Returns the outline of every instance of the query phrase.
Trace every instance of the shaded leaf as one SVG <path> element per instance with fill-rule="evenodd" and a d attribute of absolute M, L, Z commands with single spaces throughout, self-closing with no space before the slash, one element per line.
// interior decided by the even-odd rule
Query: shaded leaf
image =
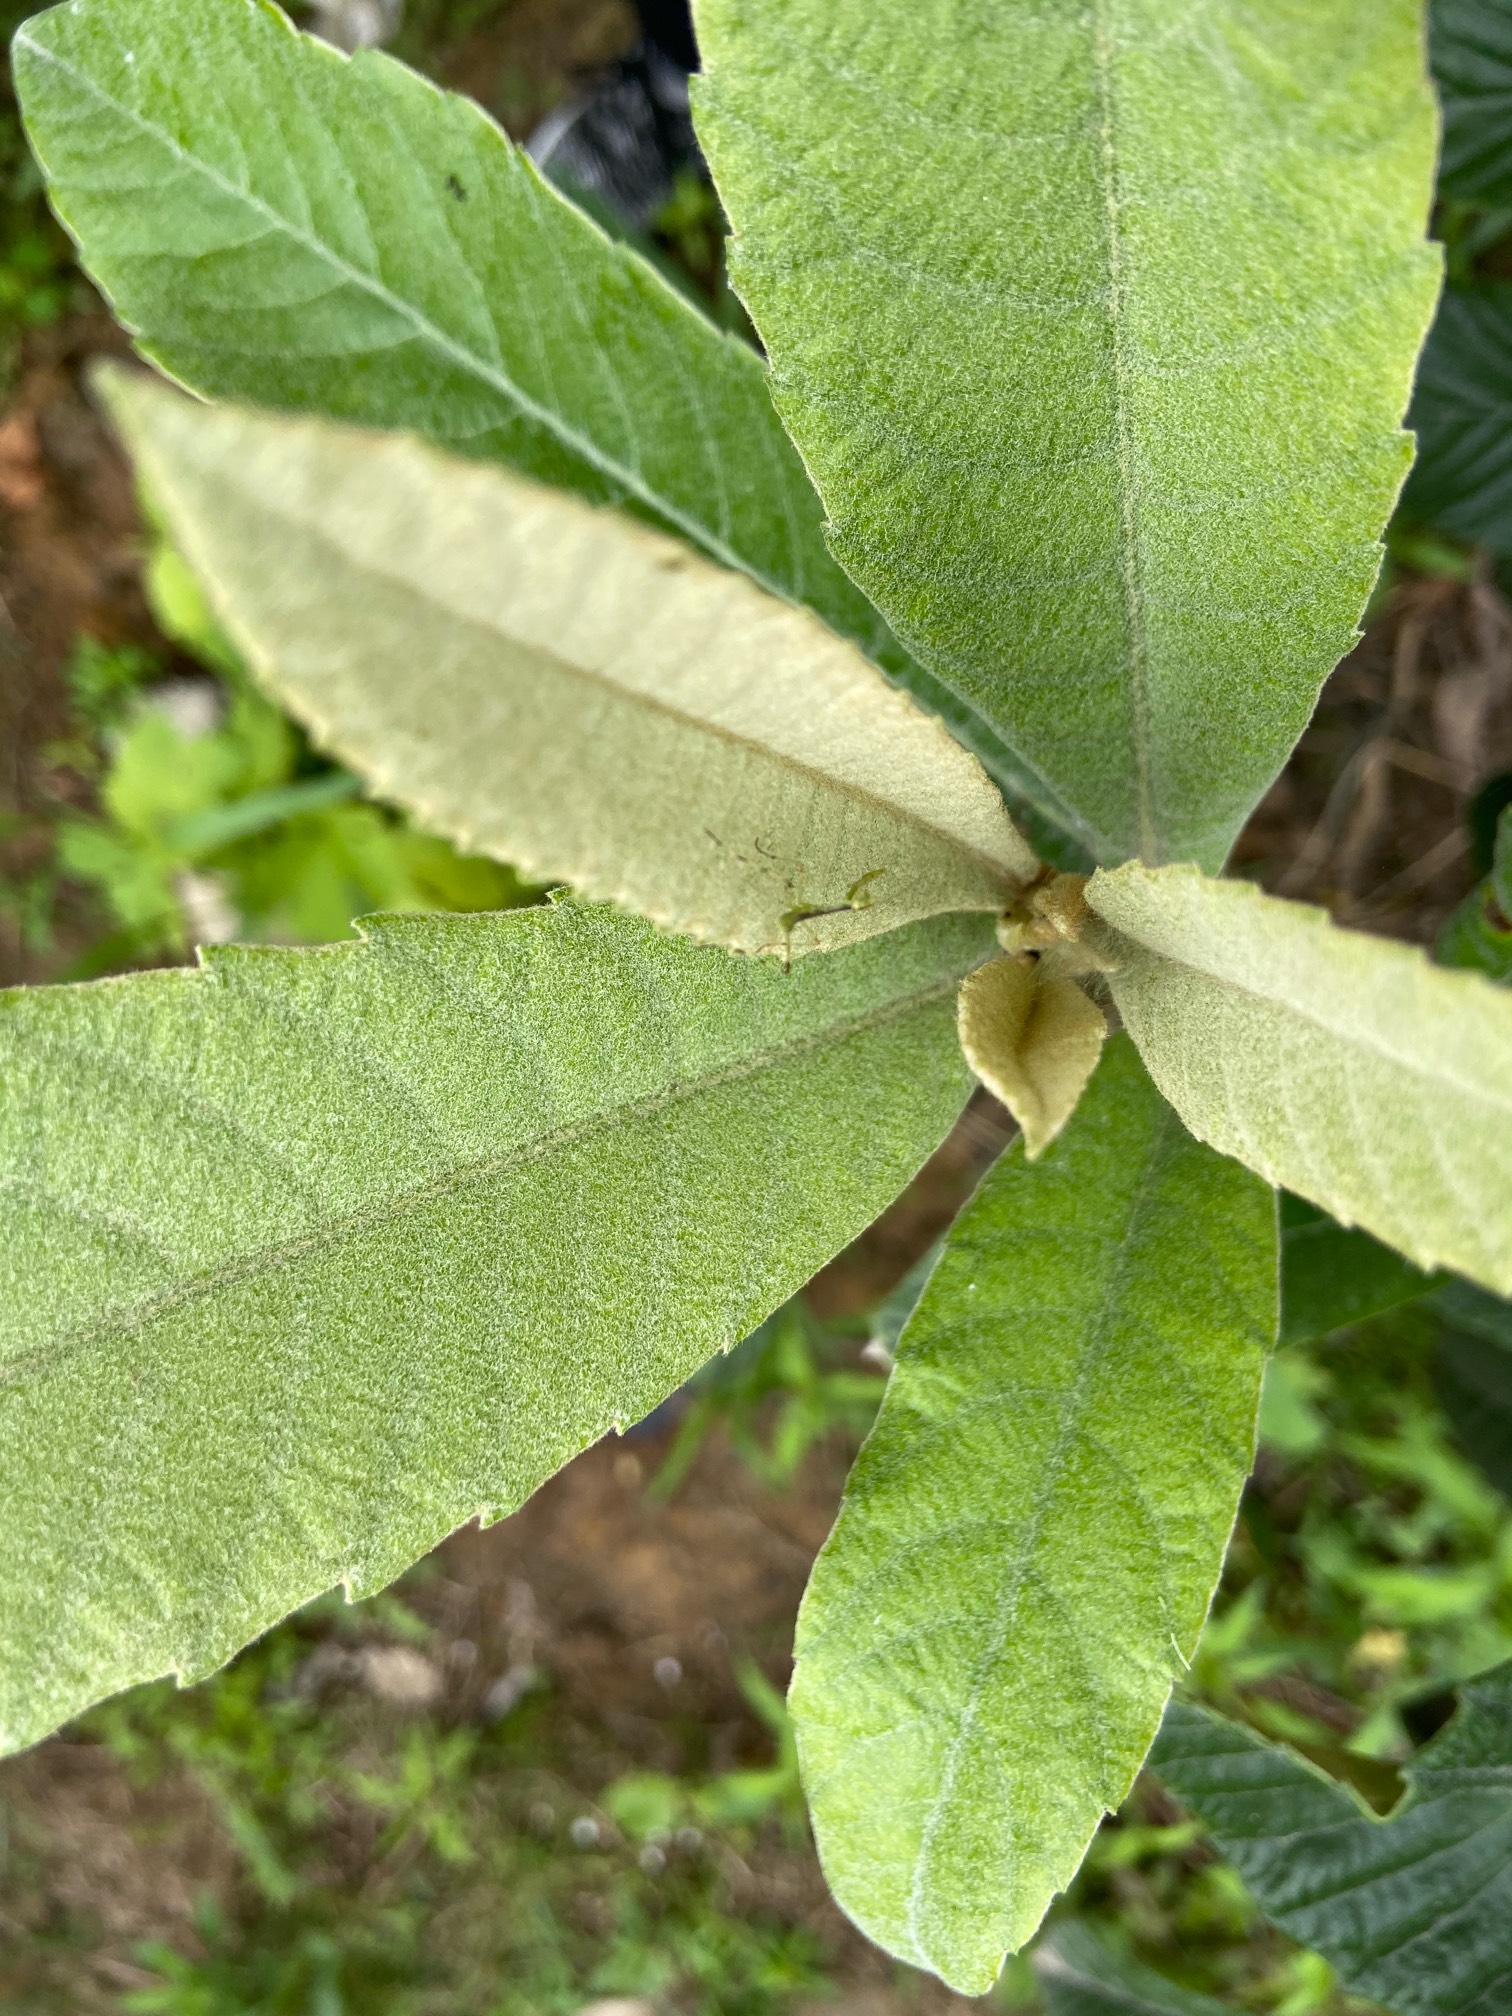
<path fill-rule="evenodd" d="M 1445 193 L 1502 207 L 1512 207 L 1512 11 L 1504 0 L 1433 0 L 1429 13 L 1432 68 L 1441 104 L 1443 125 L 1440 183 Z"/>
<path fill-rule="evenodd" d="M 1109 978 L 1113 996 L 1155 1079 L 1194 1133 L 1348 1224 L 1358 1223 L 1426 1268 L 1446 1266 L 1501 1291 L 1512 1290 L 1512 996 L 1476 975 L 1434 968 L 1420 950 L 1333 926 L 1322 912 L 1264 896 L 1249 883 L 1213 881 L 1186 867 L 1151 871 L 1134 864 L 1091 881 L 1087 900 L 1114 931 L 1103 949 L 1121 965 Z"/>
<path fill-rule="evenodd" d="M 888 1296 L 879 1304 L 872 1317 L 870 1341 L 880 1346 L 890 1360 L 895 1354 L 899 1340 L 916 1307 L 943 1249 L 944 1241 L 935 1242 L 907 1272 Z"/>
<path fill-rule="evenodd" d="M 962 1047 L 976 1075 L 1010 1112 L 1023 1131 L 1027 1158 L 1034 1161 L 1065 1127 L 1095 1069 L 1107 1034 L 1106 1017 L 1074 980 L 1045 972 L 1043 962 L 1020 958 L 1002 958 L 982 968 L 963 985 L 958 1023 Z"/>
<path fill-rule="evenodd" d="M 1112 1951 L 1087 1927 L 1074 1921 L 1060 1924 L 1036 1946 L 1033 1965 L 1050 2016 L 1228 2016 L 1230 2005 L 1184 1990 L 1155 1972 Z"/>
<path fill-rule="evenodd" d="M 1453 1283 L 1434 1299 L 1441 1326 L 1435 1376 L 1439 1394 L 1461 1444 L 1497 1489 L 1512 1499 L 1512 1305 L 1464 1283 Z"/>
<path fill-rule="evenodd" d="M 1444 965 L 1481 971 L 1499 984 L 1512 984 L 1512 807 L 1502 812 L 1497 828 L 1492 871 L 1447 921 L 1436 946 L 1436 957 Z"/>
<path fill-rule="evenodd" d="M 712 324 L 633 250 L 612 240 L 545 181 L 472 99 L 446 93 L 375 50 L 348 56 L 294 30 L 269 0 L 79 0 L 29 21 L 13 45 L 16 87 L 53 204 L 80 247 L 81 259 L 148 357 L 197 392 L 420 433 L 446 448 L 499 461 L 599 502 L 624 502 L 780 595 L 810 606 L 912 688 L 1017 791 L 1030 780 L 973 708 L 914 664 L 826 550 L 820 502 L 770 403 L 762 359 Z"/>
<path fill-rule="evenodd" d="M 1423 354 L 1409 420 L 1419 439 L 1418 460 L 1403 497 L 1404 509 L 1444 531 L 1502 553 L 1512 552 L 1512 286 L 1449 287 Z"/>
<path fill-rule="evenodd" d="M 1201 1709 L 1174 1701 L 1150 1758 L 1151 1767 L 1181 1802 L 1203 1819 L 1267 1917 L 1300 1943 L 1324 1954 L 1351 1992 L 1384 2003 L 1399 2016 L 1504 2016 L 1512 1967 L 1512 1667 L 1509 1663 L 1462 1686 L 1456 1718 L 1404 1770 L 1409 1792 L 1387 1821 L 1378 1820 L 1353 1793 L 1295 1755 Z"/>
<path fill-rule="evenodd" d="M 918 655 L 987 715 L 1077 815 L 1098 858 L 1196 859 L 1215 869 L 1306 723 L 1323 679 L 1354 640 L 1411 447 L 1399 426 L 1438 288 L 1439 257 L 1424 241 L 1437 138 L 1416 0 L 1284 0 L 1261 7 L 1168 0 L 960 0 L 950 7 L 878 8 L 864 0 L 698 0 L 705 79 L 695 98 L 696 121 L 735 232 L 731 272 L 772 358 L 774 396 L 829 510 L 836 554 Z"/>
<path fill-rule="evenodd" d="M 1345 1227 L 1299 1198 L 1283 1194 L 1281 1206 L 1282 1246 L 1282 1314 L 1280 1340 L 1283 1344 L 1304 1344 L 1430 1294 L 1445 1277 L 1425 1272 L 1357 1227 Z"/>
<path fill-rule="evenodd" d="M 493 917 L 369 920 L 366 941 L 316 952 L 222 949 L 202 969 L 0 995 L 0 1282 L 0 1514 L 7 1540 L 0 1572 L 0 1750 L 31 1743 L 87 1704 L 149 1675 L 202 1676 L 286 1612 L 337 1582 L 365 1595 L 468 1518 L 498 1519 L 607 1428 L 641 1418 L 711 1355 L 740 1339 L 876 1215 L 932 1151 L 958 1112 L 968 1084 L 953 1030 L 956 980 L 986 953 L 990 927 L 958 917 L 803 964 L 795 972 L 688 945 L 611 911 L 566 905 Z"/>
<path fill-rule="evenodd" d="M 838 1524 L 818 1562 L 800 1615 L 791 1701 L 819 1852 L 836 1898 L 872 1940 L 968 1993 L 983 1993 L 1075 1871 L 1102 1816 L 1124 1798 L 1158 1724 L 1173 1676 L 1195 1650 L 1252 1455 L 1264 1357 L 1276 1333 L 1275 1201 L 1258 1179 L 1195 1143 L 1154 1090 L 1127 1039 L 1115 1037 L 1072 1125 L 1032 1170 L 1015 1143 L 961 1215 L 902 1339 L 880 1417 L 852 1472 Z"/>
<path fill-rule="evenodd" d="M 542 879 L 561 878 L 698 938 L 752 951 L 824 949 L 950 909 L 997 911 L 1038 866 L 979 764 L 847 643 L 814 619 L 658 532 L 499 470 L 461 462 L 413 440 L 191 402 L 142 375 L 112 374 L 108 400 L 176 538 L 205 580 L 219 620 L 266 684 L 326 747 L 431 827 Z"/>

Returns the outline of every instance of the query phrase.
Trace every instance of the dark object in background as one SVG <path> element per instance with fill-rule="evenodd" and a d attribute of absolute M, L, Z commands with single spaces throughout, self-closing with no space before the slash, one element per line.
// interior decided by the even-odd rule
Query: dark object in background
<path fill-rule="evenodd" d="M 548 178 L 605 206 L 631 228 L 645 229 L 667 202 L 681 173 L 703 170 L 689 110 L 688 76 L 698 63 L 688 0 L 638 0 L 643 39 L 588 93 L 558 109 L 543 122 L 528 142 L 528 151 Z"/>

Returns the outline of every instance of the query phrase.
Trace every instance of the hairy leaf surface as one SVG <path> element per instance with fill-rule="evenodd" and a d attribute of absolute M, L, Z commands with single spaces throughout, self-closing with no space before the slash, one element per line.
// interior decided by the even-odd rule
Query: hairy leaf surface
<path fill-rule="evenodd" d="M 148 358 L 200 393 L 417 432 L 456 451 L 501 461 L 599 502 L 624 502 L 785 598 L 809 605 L 939 711 L 1010 789 L 1056 808 L 978 713 L 912 662 L 826 549 L 820 502 L 770 403 L 763 360 L 747 345 L 721 333 L 632 249 L 616 243 L 547 183 L 472 99 L 445 93 L 378 51 L 347 56 L 295 31 L 269 0 L 74 0 L 28 22 L 13 45 L 17 91 L 52 200 L 92 273 Z"/>
<path fill-rule="evenodd" d="M 369 1593 L 470 1516 L 500 1517 L 609 1426 L 640 1418 L 714 1352 L 744 1336 L 893 1198 L 953 1122 L 968 1084 L 954 1032 L 954 984 L 991 946 L 989 926 L 955 917 L 803 964 L 793 972 L 667 938 L 610 910 L 564 905 L 499 917 L 369 920 L 366 942 L 315 952 L 209 951 L 203 969 L 0 995 L 0 1443 L 0 1615 L 0 1751 L 35 1741 L 86 1704 L 150 1675 L 201 1676 L 284 1613 L 335 1583 Z"/>
<path fill-rule="evenodd" d="M 1297 1941 L 1324 1954 L 1351 1992 L 1385 2004 L 1398 2016 L 1504 2016 L 1512 1970 L 1512 1665 L 1503 1665 L 1461 1687 L 1459 1713 L 1404 1771 L 1410 1789 L 1392 1816 L 1381 1822 L 1347 1789 L 1291 1753 L 1197 1707 L 1173 1702 L 1151 1757 L 1151 1767 L 1181 1802 L 1204 1820 L 1266 1915 Z"/>
<path fill-rule="evenodd" d="M 959 1219 L 902 1338 L 879 1420 L 853 1471 L 836 1529 L 820 1557 L 800 1616 L 791 1703 L 820 1856 L 838 1901 L 873 1940 L 967 1993 L 983 1993 L 1075 1871 L 1102 1816 L 1125 1797 L 1161 1717 L 1173 1675 L 1192 1654 L 1219 1572 L 1252 1451 L 1264 1358 L 1277 1328 L 1275 1200 L 1252 1174 L 1195 1143 L 1155 1091 L 1126 1038 L 1114 1038 L 1073 1122 L 1033 1170 L 1015 1143 Z"/>
<path fill-rule="evenodd" d="M 450 458 L 415 440 L 192 402 L 141 375 L 111 374 L 109 400 L 174 537 L 203 577 L 219 620 L 269 687 L 327 748 L 431 827 L 544 880 L 561 878 L 695 937 L 753 951 L 825 949 L 948 910 L 998 911 L 1038 866 L 977 760 L 821 622 L 663 534 L 503 471 Z"/>
<path fill-rule="evenodd" d="M 1512 553 L 1512 286 L 1501 284 L 1447 289 L 1422 358 L 1410 416 L 1419 444 L 1419 458 L 1404 496 L 1405 509 L 1445 531 L 1503 553 Z"/>
<path fill-rule="evenodd" d="M 1109 978 L 1115 1000 L 1159 1087 L 1196 1135 L 1349 1224 L 1360 1224 L 1426 1269 L 1446 1266 L 1501 1292 L 1512 1292 L 1512 995 L 1478 975 L 1434 968 L 1420 950 L 1334 926 L 1321 911 L 1264 896 L 1250 884 L 1211 880 L 1186 867 L 1151 871 L 1133 864 L 1091 882 L 1087 900 L 1114 931 L 1106 949 L 1121 965 Z"/>
<path fill-rule="evenodd" d="M 1060 1924 L 1034 1948 L 1034 1967 L 1050 2016 L 1231 2016 L 1231 2005 L 1181 1988 L 1150 1969 L 1114 1953 L 1088 1926 L 1075 1922 Z"/>
<path fill-rule="evenodd" d="M 1351 643 L 1380 561 L 1379 539 L 1411 456 L 1400 422 L 1437 289 L 1438 257 L 1422 238 L 1433 186 L 1437 124 L 1424 67 L 1420 0 L 1211 0 L 961 0 L 947 7 L 880 8 L 859 0 L 698 0 L 706 80 L 696 99 L 699 128 L 736 233 L 732 271 L 772 357 L 775 398 L 831 513 L 837 555 L 920 657 L 982 710 L 1081 816 L 1100 858 L 1192 858 L 1215 868 L 1305 724 L 1323 679 Z"/>

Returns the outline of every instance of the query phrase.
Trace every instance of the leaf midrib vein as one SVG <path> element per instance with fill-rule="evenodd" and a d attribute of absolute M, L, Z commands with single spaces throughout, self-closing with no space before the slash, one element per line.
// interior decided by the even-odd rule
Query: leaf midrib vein
<path fill-rule="evenodd" d="M 564 659 L 547 644 L 514 637 L 487 617 L 459 609 L 437 598 L 427 582 L 410 577 L 400 567 L 355 553 L 319 518 L 288 510 L 282 514 L 288 522 L 350 571 L 371 576 L 446 618 L 479 634 L 491 649 L 526 651 L 549 660 L 564 676 L 597 687 L 619 700 L 655 713 L 682 727 L 753 754 L 832 791 L 874 808 L 957 851 L 1007 887 L 1021 884 L 1022 871 L 914 808 L 859 781 L 843 777 L 751 733 L 693 714 L 653 691 L 616 679 L 609 670 Z M 249 618 L 230 618 L 272 685 L 284 686 L 270 652 L 255 642 Z M 952 761 L 961 748 L 939 723 Z M 333 724 L 323 723 L 324 732 L 334 742 L 339 736 Z M 304 712 L 314 714 L 302 696 L 291 695 Z M 921 726 L 932 718 L 917 709 Z M 893 688 L 891 696 L 910 703 Z"/>
<path fill-rule="evenodd" d="M 1015 1549 L 1007 1587 L 1003 1590 L 992 1635 L 978 1662 L 974 1681 L 946 1750 L 939 1789 L 921 1833 L 910 1889 L 908 1928 L 917 1950 L 928 1957 L 932 1948 L 920 1933 L 927 1865 L 954 1788 L 969 1737 L 977 1722 L 983 1697 L 1012 1626 L 1025 1580 L 1029 1577 L 1059 1475 L 1068 1455 L 1089 1383 L 1104 1361 L 1117 1333 L 1111 1319 L 1132 1264 L 1131 1253 L 1152 1207 L 1158 1172 L 1170 1155 L 1174 1129 L 1179 1134 L 1181 1124 L 1169 1107 L 1161 1114 L 1143 1162 L 1143 1171 L 1123 1236 L 1114 1255 L 1093 1325 L 1093 1335 L 1082 1357 L 1062 1412 L 1062 1426 L 1046 1463 L 1033 1517 Z M 1164 1607 L 1170 1611 L 1169 1590 L 1164 1590 Z M 1164 1558 L 1158 1564 L 1164 1580 Z"/>
<path fill-rule="evenodd" d="M 292 1266 L 302 1259 L 384 1225 L 399 1223 L 432 1203 L 615 1130 L 651 1119 L 692 1101 L 889 1025 L 952 995 L 960 982 L 953 976 L 916 989 L 866 1013 L 843 1018 L 819 1031 L 691 1079 L 677 1082 L 646 1098 L 600 1111 L 499 1154 L 476 1159 L 374 1206 L 335 1217 L 309 1233 L 231 1260 L 72 1333 L 65 1333 L 0 1368 L 0 1394 L 22 1387 L 33 1374 L 52 1369 L 60 1355 L 80 1351 L 144 1326 L 220 1289 Z"/>
<path fill-rule="evenodd" d="M 1151 777 L 1149 669 L 1149 647 L 1139 563 L 1140 539 L 1130 407 L 1133 368 L 1127 356 L 1123 314 L 1125 282 L 1121 239 L 1123 203 L 1116 143 L 1111 23 L 1108 0 L 1094 0 L 1092 62 L 1099 104 L 1103 192 L 1108 234 L 1108 283 L 1106 296 L 1114 379 L 1115 435 L 1119 475 L 1119 503 L 1121 526 L 1121 574 L 1130 643 L 1129 664 L 1133 763 L 1137 785 L 1141 856 L 1154 861 L 1158 852 Z"/>
<path fill-rule="evenodd" d="M 1242 1005 L 1259 1006 L 1277 1011 L 1282 1017 L 1304 1022 L 1341 1046 L 1364 1051 L 1410 1078 L 1441 1086 L 1469 1100 L 1491 1104 L 1512 1115 L 1512 1096 L 1502 1095 L 1493 1084 L 1462 1081 L 1442 1060 L 1402 1055 L 1375 1030 L 1339 1027 L 1319 1010 L 1301 1006 L 1279 991 L 1268 990 L 1260 981 L 1242 981 L 1143 939 L 1133 930 L 1106 921 L 1115 934 L 1126 939 L 1153 960 L 1181 969 Z M 1424 960 L 1424 971 L 1434 972 Z"/>
<path fill-rule="evenodd" d="M 607 454 L 598 443 L 571 424 L 562 413 L 537 402 L 506 373 L 452 337 L 414 305 L 342 257 L 328 243 L 303 230 L 247 188 L 242 188 L 177 142 L 172 135 L 118 100 L 84 70 L 22 31 L 14 45 L 58 70 L 75 86 L 168 153 L 189 173 L 201 176 L 224 195 L 262 217 L 270 234 L 281 234 L 326 264 L 342 281 L 367 295 L 409 324 L 419 338 L 486 385 L 521 414 L 731 570 L 755 578 L 784 600 L 792 599 L 786 588 L 754 569 L 749 560 L 650 484 L 639 471 Z"/>

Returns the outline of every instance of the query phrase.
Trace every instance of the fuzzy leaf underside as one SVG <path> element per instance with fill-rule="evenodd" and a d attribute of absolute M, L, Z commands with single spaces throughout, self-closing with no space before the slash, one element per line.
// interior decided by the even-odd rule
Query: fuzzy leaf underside
<path fill-rule="evenodd" d="M 1150 871 L 1133 863 L 1088 885 L 1088 903 L 1112 929 L 1112 995 L 1156 1082 L 1194 1134 L 1350 1225 L 1358 1224 L 1426 1269 L 1449 1267 L 1500 1293 L 1512 1292 L 1512 994 L 1476 974 L 1434 968 L 1420 950 L 1335 926 L 1318 910 L 1268 897 L 1247 883 L 1214 881 L 1187 867 Z"/>
<path fill-rule="evenodd" d="M 1504 1665 L 1462 1686 L 1456 1718 L 1403 1771 L 1410 1791 L 1388 1820 L 1375 1819 L 1352 1793 L 1291 1753 L 1195 1706 L 1172 1703 L 1149 1765 L 1179 1800 L 1207 1823 L 1220 1852 L 1233 1864 L 1265 1915 L 1300 1943 L 1324 1954 L 1351 1992 L 1383 2003 L 1397 2016 L 1504 2016 L 1512 1970 L 1512 1665 Z"/>
<path fill-rule="evenodd" d="M 1050 2016 L 1231 2016 L 1231 2005 L 1181 1988 L 1152 1971 L 1111 1951 L 1089 1928 L 1074 1921 L 1059 1925 L 1035 1947 L 1034 1970 Z"/>
<path fill-rule="evenodd" d="M 376 50 L 348 56 L 295 31 L 269 0 L 74 0 L 28 22 L 14 42 L 14 74 L 27 128 L 55 206 L 89 270 L 145 354 L 183 384 L 203 394 L 418 433 L 456 452 L 499 461 L 597 502 L 625 503 L 781 596 L 812 608 L 944 717 L 1004 786 L 1057 816 L 1049 796 L 975 710 L 914 663 L 826 549 L 821 504 L 771 404 L 763 361 L 748 345 L 723 334 L 633 250 L 613 241 L 548 183 L 473 100 L 444 92 Z"/>
<path fill-rule="evenodd" d="M 1126 1038 L 1114 1038 L 1074 1120 L 1034 1169 L 1011 1147 L 958 1221 L 902 1338 L 879 1420 L 852 1473 L 837 1526 L 817 1564 L 800 1615 L 791 1703 L 818 1848 L 834 1895 L 872 1940 L 966 1993 L 983 1993 L 1077 1868 L 1100 1818 L 1126 1795 L 1205 1619 L 1252 1454 L 1263 1363 L 1277 1324 L 1275 1200 L 1255 1176 L 1192 1141 L 1152 1086 Z"/>
<path fill-rule="evenodd" d="M 494 467 L 460 461 L 414 440 L 230 407 L 206 408 L 137 373 L 109 376 L 107 398 L 173 537 L 204 580 L 218 619 L 271 691 L 327 749 L 435 831 L 513 864 L 538 881 L 562 880 L 696 938 L 751 952 L 824 950 L 952 909 L 997 912 L 1038 867 L 980 765 L 861 655 L 816 619 L 661 533 Z"/>
<path fill-rule="evenodd" d="M 918 656 L 985 713 L 1080 815 L 1100 858 L 1194 859 L 1214 870 L 1308 720 L 1323 679 L 1352 642 L 1380 561 L 1380 538 L 1411 456 L 1401 423 L 1440 268 L 1423 235 L 1433 187 L 1437 123 L 1423 59 L 1420 0 L 970 0 L 944 7 L 877 8 L 866 0 L 697 0 L 706 76 L 694 102 L 699 129 L 735 232 L 731 271 L 772 358 L 774 397 L 829 510 L 836 554 Z"/>
<path fill-rule="evenodd" d="M 89 1703 L 151 1675 L 201 1676 L 292 1608 L 337 1583 L 368 1594 L 469 1517 L 499 1518 L 610 1426 L 641 1418 L 706 1359 L 750 1331 L 893 1198 L 953 1123 L 969 1083 L 954 1036 L 954 982 L 988 953 L 991 927 L 967 917 L 918 926 L 793 970 L 691 946 L 610 910 L 564 904 L 499 917 L 368 920 L 365 942 L 319 951 L 216 949 L 199 969 L 0 995 L 0 1439 L 7 1453 L 0 1479 L 0 1752 L 32 1743 Z"/>

